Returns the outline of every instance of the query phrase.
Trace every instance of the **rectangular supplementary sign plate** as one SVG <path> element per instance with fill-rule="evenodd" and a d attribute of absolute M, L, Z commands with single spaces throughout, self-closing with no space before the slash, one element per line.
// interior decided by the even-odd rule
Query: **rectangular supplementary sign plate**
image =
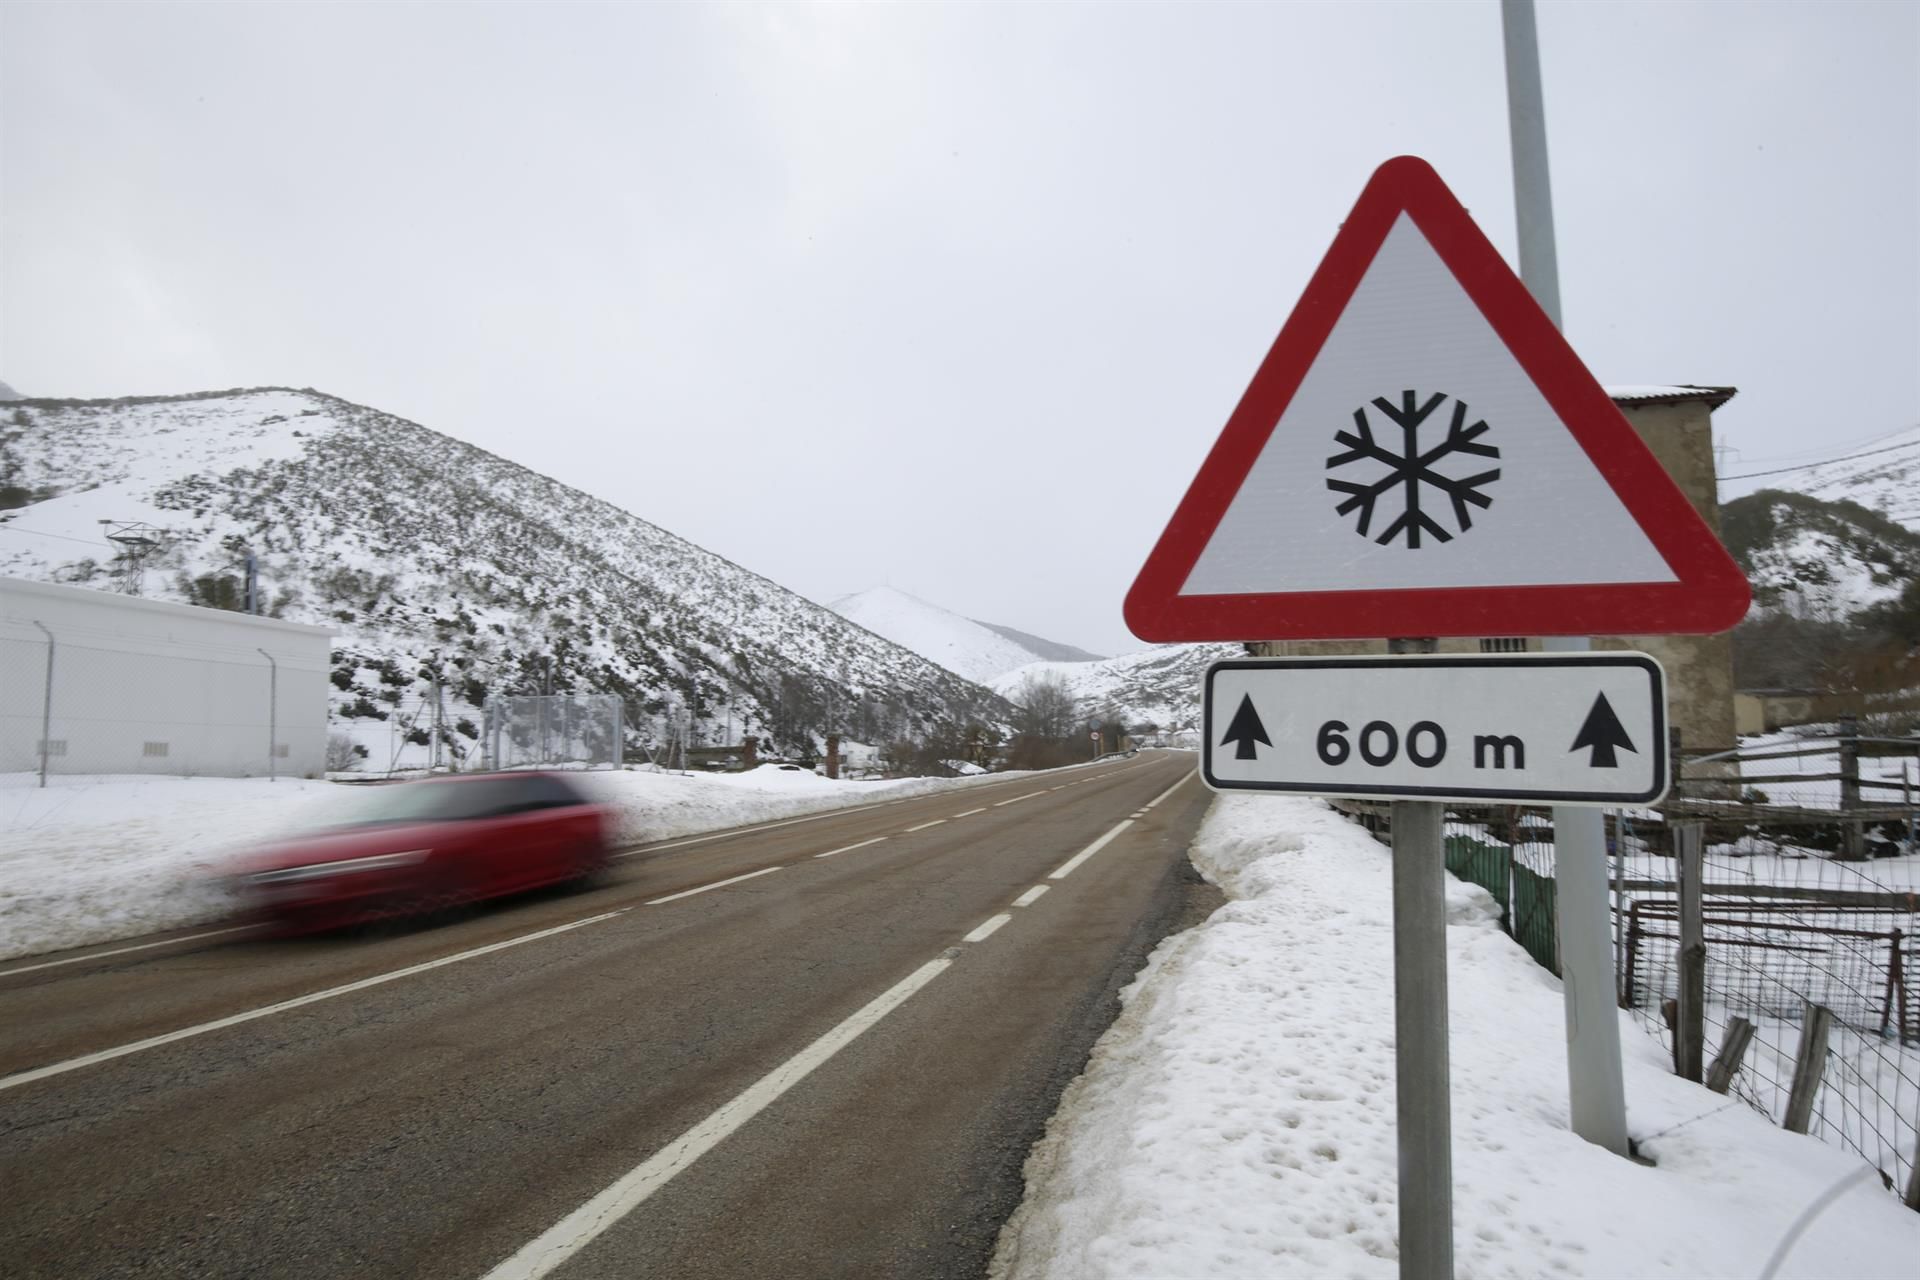
<path fill-rule="evenodd" d="M 1290 792 L 1342 797 L 1621 806 L 1653 803 L 1667 790 L 1669 771 L 1665 680 L 1658 662 L 1640 652 L 1528 655 L 1430 655 L 1226 660 L 1210 666 L 1205 677 L 1202 776 L 1213 789 Z"/>

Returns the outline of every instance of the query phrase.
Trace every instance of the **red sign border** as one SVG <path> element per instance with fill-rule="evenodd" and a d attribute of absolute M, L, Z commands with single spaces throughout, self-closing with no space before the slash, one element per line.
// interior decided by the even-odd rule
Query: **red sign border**
<path fill-rule="evenodd" d="M 1124 615 L 1131 632 L 1146 641 L 1378 638 L 1388 636 L 1709 634 L 1731 629 L 1747 612 L 1751 590 L 1743 573 L 1512 270 L 1428 163 L 1416 156 L 1400 156 L 1376 169 L 1125 597 Z M 1180 590 L 1401 213 L 1414 221 L 1674 573 L 1678 581 L 1663 583 L 1388 589 L 1184 596 Z"/>

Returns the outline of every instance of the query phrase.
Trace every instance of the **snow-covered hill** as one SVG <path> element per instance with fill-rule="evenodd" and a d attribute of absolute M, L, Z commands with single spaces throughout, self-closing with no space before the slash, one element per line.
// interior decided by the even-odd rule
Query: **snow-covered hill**
<path fill-rule="evenodd" d="M 984 684 L 1008 670 L 1038 661 L 1084 652 L 1004 627 L 977 622 L 887 585 L 836 599 L 829 607 L 849 620 L 972 681 Z"/>
<path fill-rule="evenodd" d="M 791 748 L 833 726 L 857 741 L 878 742 L 1005 718 L 1010 709 L 991 693 L 795 594 L 605 502 L 417 424 L 310 390 L 252 389 L 184 396 L 98 401 L 23 400 L 0 407 L 0 574 L 113 589 L 115 547 L 102 541 L 101 520 L 149 523 L 162 544 L 140 573 L 147 596 L 233 607 L 245 547 L 257 553 L 270 614 L 335 627 L 335 719 L 382 718 L 425 691 L 433 667 L 456 693 L 448 720 L 471 718 L 488 691 L 619 692 L 640 731 L 688 716 L 695 740 L 717 741 L 720 717 Z"/>
<path fill-rule="evenodd" d="M 1206 667 L 1217 659 L 1246 656 L 1243 646 L 1231 642 L 1155 646 L 1148 650 L 1086 663 L 1042 662 L 1015 669 L 994 678 L 991 687 L 1017 703 L 1021 688 L 1030 677 L 1060 677 L 1086 713 L 1110 708 L 1127 724 L 1151 723 L 1166 731 L 1188 731 L 1200 727 L 1202 680 Z"/>
<path fill-rule="evenodd" d="M 1830 501 L 1850 501 L 1880 512 L 1914 532 L 1920 533 L 1920 424 L 1855 451 L 1856 456 L 1796 472 L 1778 479 L 1799 493 Z"/>
<path fill-rule="evenodd" d="M 1748 574 L 1758 608 L 1785 608 L 1801 616 L 1840 621 L 1863 608 L 1894 599 L 1920 572 L 1920 532 L 1850 499 L 1837 500 L 1778 490 L 1763 490 L 1723 504 L 1722 531 L 1726 545 Z M 1905 494 L 1902 499 L 1911 507 L 1920 499 Z"/>

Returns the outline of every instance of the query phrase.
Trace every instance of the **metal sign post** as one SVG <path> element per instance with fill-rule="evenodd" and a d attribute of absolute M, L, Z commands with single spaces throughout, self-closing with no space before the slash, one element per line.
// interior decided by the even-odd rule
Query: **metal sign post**
<path fill-rule="evenodd" d="M 1396 801 L 1391 806 L 1396 1052 L 1396 1102 L 1398 1151 L 1399 1273 L 1403 1280 L 1452 1280 L 1451 1144 L 1443 807 L 1430 801 Z M 1392 653 L 1434 653 L 1438 643 L 1433 638 L 1390 640 Z"/>

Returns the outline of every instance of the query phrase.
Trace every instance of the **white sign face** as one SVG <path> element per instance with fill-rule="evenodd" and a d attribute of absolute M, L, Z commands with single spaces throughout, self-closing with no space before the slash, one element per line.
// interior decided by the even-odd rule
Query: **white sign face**
<path fill-rule="evenodd" d="M 1652 803 L 1669 785 L 1665 680 L 1657 661 L 1639 652 L 1531 655 L 1428 655 L 1232 660 L 1215 663 L 1206 674 L 1202 777 L 1215 790 L 1265 790 L 1334 796 L 1619 806 Z"/>
<path fill-rule="evenodd" d="M 1180 589 L 1187 596 L 1441 588 L 1670 583 L 1677 577 L 1509 348 L 1409 216 L 1401 213 Z"/>

